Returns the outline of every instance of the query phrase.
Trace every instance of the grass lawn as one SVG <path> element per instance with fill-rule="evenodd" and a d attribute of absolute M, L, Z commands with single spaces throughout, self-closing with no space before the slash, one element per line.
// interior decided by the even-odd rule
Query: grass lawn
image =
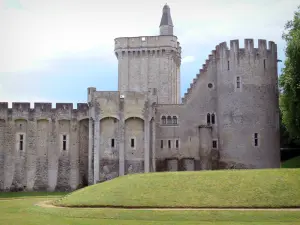
<path fill-rule="evenodd" d="M 28 198 L 28 193 L 23 197 L 19 194 L 20 199 L 13 198 L 9 195 L 0 200 L 0 224 L 3 225 L 142 225 L 194 225 L 198 224 L 205 225 L 281 225 L 300 225 L 300 211 L 260 211 L 256 212 L 252 211 L 163 211 L 132 210 L 116 209 L 111 209 L 63 208 L 44 208 L 34 205 L 40 202 L 54 198 L 62 195 L 58 193 L 48 196 L 35 193 L 39 197 L 34 197 L 34 193 L 30 193 Z M 2 193 L 2 198 L 6 195 Z"/>
<path fill-rule="evenodd" d="M 55 203 L 56 205 L 71 206 L 115 206 L 138 207 L 300 207 L 300 169 L 269 169 L 267 170 L 237 170 L 215 171 L 179 172 L 137 174 L 121 177 L 102 183 L 90 186 L 72 193 L 61 199 Z"/>
<path fill-rule="evenodd" d="M 295 157 L 286 161 L 282 163 L 281 167 L 284 168 L 300 168 L 300 156 L 296 157 Z"/>

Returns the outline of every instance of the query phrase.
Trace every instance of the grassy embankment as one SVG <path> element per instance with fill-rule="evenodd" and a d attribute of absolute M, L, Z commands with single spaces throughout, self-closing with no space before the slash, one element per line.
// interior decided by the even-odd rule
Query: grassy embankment
<path fill-rule="evenodd" d="M 200 211 L 196 210 L 150 210 L 142 209 L 138 210 L 126 209 L 92 208 L 43 208 L 35 204 L 48 200 L 62 199 L 57 203 L 66 205 L 85 206 L 112 205 L 116 206 L 173 207 L 231 207 L 235 206 L 252 207 L 283 207 L 300 206 L 300 169 L 282 169 L 278 170 L 225 171 L 166 173 L 140 174 L 121 177 L 111 181 L 91 186 L 67 195 L 60 193 L 0 193 L 0 224 L 19 225 L 55 225 L 60 224 L 93 225 L 151 225 L 190 225 L 194 224 L 209 225 L 271 225 L 300 225 L 300 211 L 289 211 L 289 209 L 276 211 L 234 211 L 229 209 L 225 211 L 205 210 Z"/>
<path fill-rule="evenodd" d="M 151 173 L 145 174 L 137 174 L 120 177 L 106 182 L 90 186 L 74 192 L 58 201 L 55 202 L 56 205 L 78 207 L 101 207 L 105 206 L 114 207 L 186 207 L 243 207 L 247 208 L 260 207 L 300 207 L 300 169 L 272 169 L 270 170 L 240 170 L 185 172 Z"/>

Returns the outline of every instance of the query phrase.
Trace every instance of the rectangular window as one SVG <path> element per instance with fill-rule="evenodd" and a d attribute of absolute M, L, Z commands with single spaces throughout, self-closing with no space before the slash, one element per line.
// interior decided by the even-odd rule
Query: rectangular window
<path fill-rule="evenodd" d="M 131 146 L 133 149 L 135 145 L 134 141 L 134 138 L 131 138 Z"/>
<path fill-rule="evenodd" d="M 67 136 L 65 135 L 63 135 L 63 149 L 65 152 L 67 145 Z"/>
<path fill-rule="evenodd" d="M 168 148 L 171 148 L 171 140 L 168 140 Z"/>
<path fill-rule="evenodd" d="M 240 77 L 236 77 L 236 87 L 239 88 L 240 88 Z"/>
<path fill-rule="evenodd" d="M 254 146 L 257 147 L 258 145 L 258 133 L 254 133 Z"/>
<path fill-rule="evenodd" d="M 228 60 L 228 70 L 230 70 L 230 62 Z"/>
<path fill-rule="evenodd" d="M 163 147 L 163 140 L 161 140 L 161 150 Z"/>
<path fill-rule="evenodd" d="M 264 58 L 264 70 L 266 67 L 266 60 Z"/>
<path fill-rule="evenodd" d="M 176 140 L 176 147 L 178 150 L 179 146 L 179 140 Z"/>
<path fill-rule="evenodd" d="M 115 141 L 113 137 L 111 140 L 111 147 L 114 148 L 115 146 Z"/>
<path fill-rule="evenodd" d="M 217 147 L 217 140 L 213 140 L 212 145 L 212 146 L 215 150 Z"/>
<path fill-rule="evenodd" d="M 24 135 L 21 134 L 19 137 L 20 138 L 19 143 L 19 150 L 21 150 L 22 152 L 23 148 L 24 136 Z"/>

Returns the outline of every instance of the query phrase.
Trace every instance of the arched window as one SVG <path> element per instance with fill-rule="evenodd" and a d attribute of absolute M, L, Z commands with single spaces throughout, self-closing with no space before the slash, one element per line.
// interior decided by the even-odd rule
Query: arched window
<path fill-rule="evenodd" d="M 211 120 L 212 124 L 215 124 L 215 116 L 214 112 L 211 116 Z"/>
<path fill-rule="evenodd" d="M 207 124 L 210 124 L 210 113 L 208 113 L 207 116 Z"/>
<path fill-rule="evenodd" d="M 162 116 L 162 124 L 166 124 L 166 117 L 164 116 Z"/>
<path fill-rule="evenodd" d="M 167 124 L 172 124 L 172 118 L 173 117 L 169 116 L 167 118 Z"/>
<path fill-rule="evenodd" d="M 173 124 L 177 124 L 178 123 L 177 118 L 177 116 L 173 116 Z"/>

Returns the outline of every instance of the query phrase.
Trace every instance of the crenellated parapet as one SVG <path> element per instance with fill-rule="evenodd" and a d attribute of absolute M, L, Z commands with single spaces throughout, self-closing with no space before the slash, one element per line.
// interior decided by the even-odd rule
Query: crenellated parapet
<path fill-rule="evenodd" d="M 118 50 L 127 50 L 131 49 L 132 50 L 137 49 L 135 50 L 146 48 L 144 49 L 151 48 L 157 48 L 170 47 L 175 49 L 179 48 L 179 43 L 176 36 L 143 36 L 141 37 L 120 37 L 115 39 L 115 51 Z"/>
<path fill-rule="evenodd" d="M 186 103 L 202 75 L 207 72 L 208 67 L 211 63 L 222 64 L 222 66 L 219 66 L 217 69 L 228 70 L 232 67 L 240 67 L 240 61 L 246 57 L 248 58 L 250 63 L 255 62 L 253 61 L 261 60 L 263 65 L 266 67 L 266 60 L 272 63 L 276 63 L 277 59 L 277 45 L 272 41 L 267 42 L 266 40 L 259 39 L 257 43 L 257 48 L 255 48 L 253 39 L 244 39 L 244 48 L 240 48 L 239 40 L 230 40 L 230 49 L 225 41 L 216 46 L 215 51 L 214 49 L 208 58 L 202 66 L 202 68 L 196 76 L 182 99 L 182 103 Z"/>
<path fill-rule="evenodd" d="M 133 58 L 140 57 L 157 57 L 172 56 L 176 61 L 179 66 L 181 62 L 181 48 L 176 36 L 145 36 L 143 37 L 121 37 L 115 39 L 115 54 L 118 59 L 123 59 L 133 57 Z"/>
<path fill-rule="evenodd" d="M 20 119 L 29 120 L 52 119 L 59 119 L 57 120 L 63 119 L 70 120 L 74 119 L 79 120 L 83 119 L 88 118 L 89 107 L 87 103 L 78 103 L 76 108 L 73 107 L 73 103 L 56 103 L 55 109 L 52 107 L 52 103 L 35 103 L 33 108 L 30 107 L 30 103 L 26 102 L 13 102 L 11 108 L 8 107 L 8 102 L 0 102 L 0 119 L 6 120 L 13 120 Z"/>
<path fill-rule="evenodd" d="M 269 41 L 267 47 L 267 42 L 266 40 L 258 39 L 257 49 L 256 47 L 255 49 L 254 43 L 254 39 L 244 39 L 244 48 L 240 48 L 239 40 L 231 40 L 230 43 L 230 50 L 228 47 L 226 42 L 223 42 L 216 46 L 216 57 L 219 58 L 226 58 L 231 59 L 234 57 L 239 58 L 243 58 L 246 56 L 252 56 L 256 58 L 263 58 L 275 56 L 277 52 L 277 46 L 273 41 Z"/>

